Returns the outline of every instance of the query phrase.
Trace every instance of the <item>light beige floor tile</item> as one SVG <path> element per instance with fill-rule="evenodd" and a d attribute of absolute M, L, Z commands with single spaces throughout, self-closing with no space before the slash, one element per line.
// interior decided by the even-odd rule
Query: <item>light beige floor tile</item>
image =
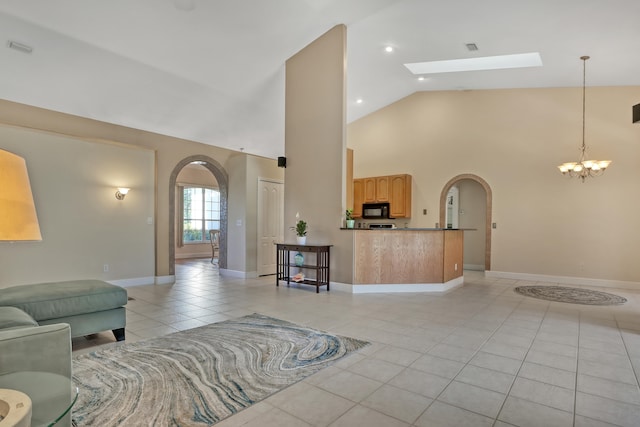
<path fill-rule="evenodd" d="M 524 362 L 517 376 L 569 389 L 574 389 L 576 382 L 576 373 L 533 363 L 527 362 Z"/>
<path fill-rule="evenodd" d="M 622 402 L 638 405 L 640 405 L 640 392 L 637 385 L 613 381 L 606 379 L 579 374 L 577 380 L 577 389 L 578 391 Z"/>
<path fill-rule="evenodd" d="M 490 339 L 486 344 L 482 346 L 481 351 L 488 353 L 493 354 L 500 356 L 518 360 L 523 360 L 527 354 L 529 348 L 523 347 L 515 346 L 507 344 Z"/>
<path fill-rule="evenodd" d="M 420 353 L 413 351 L 401 348 L 389 346 L 386 347 L 377 352 L 372 355 L 374 358 L 379 359 L 398 365 L 404 366 L 408 366 L 415 362 L 418 358 L 422 356 Z"/>
<path fill-rule="evenodd" d="M 246 423 L 241 425 L 247 427 L 311 427 L 312 425 L 300 419 L 293 416 L 278 408 L 273 408 L 258 417 L 252 418 Z M 233 420 L 233 417 L 229 420 Z"/>
<path fill-rule="evenodd" d="M 432 399 L 401 389 L 388 385 L 384 385 L 361 402 L 362 405 L 408 423 L 413 423 L 433 401 Z"/>
<path fill-rule="evenodd" d="M 575 422 L 574 427 L 619 427 L 612 424 L 610 424 L 602 421 L 596 420 L 579 415 L 575 415 Z"/>
<path fill-rule="evenodd" d="M 509 374 L 515 375 L 522 365 L 522 361 L 492 354 L 481 351 L 479 351 L 468 364 L 477 366 Z"/>
<path fill-rule="evenodd" d="M 488 417 L 496 417 L 503 403 L 506 396 L 504 394 L 495 392 L 490 390 L 454 381 L 448 386 L 438 398 L 438 400 L 467 410 L 481 414 Z"/>
<path fill-rule="evenodd" d="M 357 405 L 329 426 L 334 427 L 408 427 L 409 424 L 396 419 L 361 405 Z"/>
<path fill-rule="evenodd" d="M 577 360 L 573 357 L 569 357 L 535 350 L 528 353 L 525 361 L 568 371 L 576 372 L 577 366 Z"/>
<path fill-rule="evenodd" d="M 325 381 L 318 384 L 318 387 L 355 402 L 360 402 L 377 389 L 383 385 L 383 383 L 366 377 L 349 372 L 343 371 L 329 378 Z"/>
<path fill-rule="evenodd" d="M 438 398 L 456 402 L 457 407 L 435 400 L 415 421 L 415 426 L 474 426 L 493 425 L 493 420 L 473 411 L 495 412 L 495 403 L 506 389 L 507 380 L 518 373 L 495 427 L 540 425 L 549 426 L 571 425 L 572 414 L 536 402 L 572 409 L 565 391 L 554 397 L 559 387 L 574 393 L 576 370 L 580 360 L 577 426 L 640 425 L 637 421 L 640 395 L 633 366 L 640 373 L 640 322 L 636 319 L 640 306 L 640 292 L 622 307 L 594 307 L 546 302 L 520 296 L 513 292 L 513 286 L 539 283 L 486 277 L 480 272 L 465 272 L 465 286 L 445 294 L 377 294 L 357 295 L 336 291 L 316 293 L 312 287 L 275 287 L 273 276 L 251 279 L 221 277 L 208 259 L 176 262 L 176 283 L 171 285 L 147 285 L 128 288 L 128 293 L 135 299 L 127 304 L 127 339 L 125 343 L 116 343 L 110 331 L 94 335 L 89 341 L 79 337 L 73 340 L 74 355 L 171 333 L 186 327 L 212 323 L 255 312 L 342 335 L 371 341 L 370 345 L 299 383 L 224 421 L 219 425 L 286 426 L 324 425 L 332 421 L 336 425 L 406 425 L 426 401 Z M 328 405 L 336 401 L 353 405 L 363 401 L 378 411 L 358 404 L 340 415 L 342 404 L 316 415 L 304 398 L 327 396 Z M 287 410 L 269 405 L 270 398 L 279 401 Z M 393 403 L 398 396 L 404 397 L 403 402 Z M 407 411 L 399 410 L 403 403 L 408 405 Z"/>
<path fill-rule="evenodd" d="M 274 408 L 273 406 L 263 401 L 264 402 L 259 402 L 216 424 L 216 427 L 235 427 L 244 425 L 248 422 L 263 416 Z"/>
<path fill-rule="evenodd" d="M 282 393 L 278 393 L 267 400 L 268 403 L 279 408 L 292 415 L 314 426 L 324 426 L 328 425 L 349 410 L 355 403 L 326 391 L 305 383 L 299 383 Z M 277 397 L 281 394 L 280 398 Z"/>
<path fill-rule="evenodd" d="M 362 360 L 352 365 L 347 368 L 349 371 L 383 383 L 388 381 L 404 370 L 403 366 L 398 365 L 378 359 L 371 358 Z"/>
<path fill-rule="evenodd" d="M 472 349 L 468 349 L 447 344 L 438 344 L 429 350 L 428 354 L 438 357 L 462 363 L 467 363 L 474 355 L 476 351 Z"/>
<path fill-rule="evenodd" d="M 464 366 L 464 364 L 462 363 L 437 357 L 428 354 L 421 357 L 409 367 L 419 370 L 427 372 L 451 379 L 455 377 Z"/>
<path fill-rule="evenodd" d="M 435 398 L 448 386 L 451 381 L 450 379 L 438 376 L 430 373 L 417 370 L 410 368 L 408 368 L 389 381 L 389 384 L 430 398 Z"/>
<path fill-rule="evenodd" d="M 615 366 L 608 364 L 582 360 L 580 360 L 578 366 L 578 374 L 582 374 L 610 380 L 614 381 L 627 383 L 633 385 L 637 383 L 634 373 L 630 365 L 622 366 Z"/>
<path fill-rule="evenodd" d="M 617 425 L 622 426 L 635 427 L 640 425 L 640 406 L 620 402 L 580 392 L 576 392 L 576 414 Z"/>
<path fill-rule="evenodd" d="M 573 423 L 573 414 L 543 405 L 509 396 L 506 401 L 497 419 L 519 427 L 570 427 Z"/>
<path fill-rule="evenodd" d="M 571 390 L 540 382 L 518 377 L 514 383 L 509 395 L 511 396 L 548 406 L 568 412 L 573 412 L 574 402 L 574 393 L 572 389 Z"/>
<path fill-rule="evenodd" d="M 453 406 L 437 401 L 435 401 L 416 422 L 414 426 L 421 427 L 461 427 L 465 426 L 482 427 L 491 427 L 493 424 L 493 419 Z"/>
<path fill-rule="evenodd" d="M 484 368 L 471 365 L 467 365 L 455 378 L 456 381 L 477 386 L 501 393 L 507 394 L 516 376 Z"/>

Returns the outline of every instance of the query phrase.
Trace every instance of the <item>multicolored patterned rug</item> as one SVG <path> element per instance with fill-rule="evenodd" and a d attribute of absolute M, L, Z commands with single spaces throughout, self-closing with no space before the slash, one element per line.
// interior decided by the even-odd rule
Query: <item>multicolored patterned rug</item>
<path fill-rule="evenodd" d="M 526 296 L 550 301 L 576 304 L 591 305 L 617 305 L 624 304 L 627 300 L 623 297 L 608 293 L 585 289 L 556 286 L 521 286 L 514 289 L 515 292 Z"/>
<path fill-rule="evenodd" d="M 209 426 L 320 370 L 350 353 L 367 345 L 367 342 L 329 334 L 259 314 L 239 318 L 139 342 L 128 344 L 73 357 L 74 382 L 79 388 L 79 398 L 73 409 L 73 422 L 79 426 Z"/>

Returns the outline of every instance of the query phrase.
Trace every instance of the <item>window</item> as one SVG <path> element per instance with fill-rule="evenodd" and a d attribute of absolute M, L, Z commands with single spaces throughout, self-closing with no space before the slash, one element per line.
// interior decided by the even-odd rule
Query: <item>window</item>
<path fill-rule="evenodd" d="M 209 230 L 220 230 L 220 194 L 218 190 L 212 188 L 200 187 L 187 187 L 185 186 L 183 190 L 183 241 L 185 244 L 192 243 L 204 243 L 209 242 Z"/>

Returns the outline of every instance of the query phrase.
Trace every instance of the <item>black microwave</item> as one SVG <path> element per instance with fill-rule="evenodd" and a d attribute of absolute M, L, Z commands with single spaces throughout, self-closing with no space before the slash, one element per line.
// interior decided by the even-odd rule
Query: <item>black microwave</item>
<path fill-rule="evenodd" d="M 389 219 L 389 203 L 364 203 L 362 213 L 362 218 L 367 219 Z"/>

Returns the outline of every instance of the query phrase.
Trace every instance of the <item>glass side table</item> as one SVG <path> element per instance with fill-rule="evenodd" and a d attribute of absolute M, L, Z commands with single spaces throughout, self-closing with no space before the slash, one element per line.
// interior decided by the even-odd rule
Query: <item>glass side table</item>
<path fill-rule="evenodd" d="M 78 398 L 78 388 L 74 386 L 70 378 L 55 373 L 36 371 L 20 371 L 0 375 L 0 388 L 18 390 L 28 395 L 32 402 L 32 416 L 31 427 L 52 426 L 59 422 L 64 416 L 68 414 Z"/>

